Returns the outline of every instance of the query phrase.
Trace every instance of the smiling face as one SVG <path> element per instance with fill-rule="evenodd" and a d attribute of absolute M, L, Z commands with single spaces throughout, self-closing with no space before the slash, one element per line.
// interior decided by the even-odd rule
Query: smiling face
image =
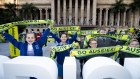
<path fill-rule="evenodd" d="M 35 34 L 31 33 L 30 33 L 26 35 L 26 41 L 29 42 L 27 43 L 31 45 L 32 44 L 35 42 Z"/>
<path fill-rule="evenodd" d="M 65 43 L 67 39 L 67 35 L 66 34 L 62 34 L 60 38 L 61 42 Z"/>

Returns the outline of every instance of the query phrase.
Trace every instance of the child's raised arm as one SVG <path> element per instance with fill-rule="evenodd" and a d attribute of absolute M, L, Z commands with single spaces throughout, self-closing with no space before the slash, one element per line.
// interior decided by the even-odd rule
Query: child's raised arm
<path fill-rule="evenodd" d="M 70 43 L 70 44 L 74 42 L 72 41 L 75 41 L 77 37 L 77 32 L 72 36 L 73 37 L 69 39 Z"/>
<path fill-rule="evenodd" d="M 48 29 L 50 28 L 46 29 L 41 37 L 37 42 L 42 46 L 47 42 L 47 36 L 49 35 L 50 29 Z"/>
<path fill-rule="evenodd" d="M 20 49 L 20 44 L 22 44 L 22 42 L 18 42 L 14 37 L 9 34 L 5 32 L 3 34 L 6 39 L 7 40 L 11 43 L 16 47 L 19 49 Z"/>
<path fill-rule="evenodd" d="M 56 41 L 59 43 L 61 42 L 60 38 L 57 37 L 55 33 L 54 35 L 51 31 L 50 34 L 55 40 Z"/>

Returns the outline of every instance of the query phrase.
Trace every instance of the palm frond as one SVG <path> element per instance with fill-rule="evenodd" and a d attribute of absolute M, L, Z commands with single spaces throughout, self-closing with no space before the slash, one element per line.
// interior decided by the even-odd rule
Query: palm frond
<path fill-rule="evenodd" d="M 112 4 L 113 8 L 112 6 L 112 12 L 116 13 L 120 12 L 124 12 L 126 9 L 127 4 L 123 3 L 123 0 L 116 0 L 116 3 Z"/>

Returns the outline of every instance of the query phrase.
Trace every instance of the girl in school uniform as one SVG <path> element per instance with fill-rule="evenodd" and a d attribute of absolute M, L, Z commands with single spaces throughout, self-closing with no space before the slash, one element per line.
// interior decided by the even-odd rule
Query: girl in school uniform
<path fill-rule="evenodd" d="M 63 65 L 65 57 L 70 55 L 70 50 L 72 49 L 67 50 L 62 52 L 57 52 L 55 55 L 55 56 L 57 59 L 58 73 L 59 79 L 63 79 Z M 68 40 L 68 35 L 65 33 L 61 33 L 60 38 L 56 36 L 56 35 L 51 32 L 50 31 L 50 35 L 57 41 L 58 45 L 56 46 L 62 46 L 67 44 L 71 44 L 75 41 L 77 37 L 77 33 L 74 34 L 76 35 L 74 35 L 69 39 Z"/>
<path fill-rule="evenodd" d="M 24 42 L 20 42 L 15 39 L 14 37 L 9 34 L 5 32 L 3 34 L 6 39 L 7 40 L 20 50 L 20 56 L 42 56 L 43 55 L 42 50 L 43 45 L 46 43 L 47 37 L 50 31 L 49 27 L 47 30 L 46 28 L 46 30 L 39 40 L 35 41 L 35 34 L 33 33 L 27 33 L 26 36 L 26 40 L 24 44 Z M 37 78 L 30 77 L 30 79 L 35 79 Z"/>

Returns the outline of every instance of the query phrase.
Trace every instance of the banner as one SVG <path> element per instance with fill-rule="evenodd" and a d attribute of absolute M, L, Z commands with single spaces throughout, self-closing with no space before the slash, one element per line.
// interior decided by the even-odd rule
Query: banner
<path fill-rule="evenodd" d="M 101 55 L 99 56 L 106 55 L 110 55 L 114 56 L 113 59 L 116 59 L 118 55 L 118 53 L 117 52 L 123 47 L 119 46 L 113 46 L 109 47 L 105 47 L 95 48 L 83 49 L 79 49 L 71 50 L 71 52 L 70 56 L 73 56 L 79 58 L 91 56 L 96 56 Z"/>
<path fill-rule="evenodd" d="M 23 25 L 36 24 L 43 24 L 47 23 L 48 24 L 53 25 L 53 21 L 48 19 L 46 20 L 30 20 L 20 21 L 8 23 L 0 25 L 0 32 L 3 32 L 1 31 L 7 30 L 11 28 L 16 25 Z"/>
<path fill-rule="evenodd" d="M 50 37 L 48 37 L 47 42 L 55 42 L 54 38 Z"/>
<path fill-rule="evenodd" d="M 128 41 L 132 38 L 128 35 L 124 35 L 118 34 L 93 34 L 91 35 L 87 35 L 86 37 L 86 41 L 89 41 L 90 38 L 95 38 L 100 36 L 103 37 L 109 37 L 115 39 L 127 41 Z"/>
<path fill-rule="evenodd" d="M 120 51 L 131 54 L 135 55 L 140 56 L 140 48 L 136 48 L 127 46 L 123 46 L 121 50 Z"/>
<path fill-rule="evenodd" d="M 20 55 L 19 49 L 14 46 L 10 43 L 10 55 L 11 57 L 15 57 Z M 9 34 L 11 34 L 17 41 L 18 39 L 18 28 L 19 27 L 16 26 L 12 27 L 12 28 L 8 30 Z"/>
<path fill-rule="evenodd" d="M 68 34 L 73 35 L 77 32 L 78 35 L 80 35 L 80 31 L 68 31 Z"/>
<path fill-rule="evenodd" d="M 82 31 L 78 31 L 78 35 L 87 35 L 98 34 L 97 31 L 98 30 L 80 30 Z M 68 31 L 68 34 L 74 35 L 77 31 Z"/>
<path fill-rule="evenodd" d="M 71 50 L 71 52 L 70 56 L 73 56 L 77 58 L 85 58 L 97 56 L 107 56 L 112 55 L 113 57 L 113 59 L 117 59 L 117 58 L 119 54 L 118 52 L 120 51 L 130 54 L 140 56 L 140 48 L 136 48 L 127 46 L 112 46 L 108 47 L 104 47 L 96 48 L 82 49 L 77 49 Z"/>
<path fill-rule="evenodd" d="M 53 47 L 52 48 L 50 55 L 50 58 L 53 59 L 54 59 L 55 53 L 58 52 L 62 52 L 70 49 L 71 48 L 75 48 L 73 47 L 79 46 L 79 44 L 74 42 L 71 44 L 61 46 L 57 46 Z"/>
<path fill-rule="evenodd" d="M 60 27 L 53 27 L 49 28 L 52 29 L 50 30 L 55 32 L 58 31 L 71 31 L 69 30 L 74 31 L 79 31 L 80 29 L 80 27 L 78 26 L 64 26 Z"/>
<path fill-rule="evenodd" d="M 98 34 L 97 31 L 98 30 L 81 30 L 80 34 L 83 35 L 87 35 Z"/>

